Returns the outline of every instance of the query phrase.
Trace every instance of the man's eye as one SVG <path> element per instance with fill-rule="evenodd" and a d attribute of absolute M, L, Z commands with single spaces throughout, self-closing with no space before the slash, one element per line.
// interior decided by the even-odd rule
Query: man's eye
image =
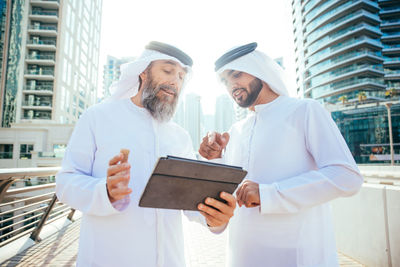
<path fill-rule="evenodd" d="M 233 74 L 234 78 L 239 78 L 240 77 L 242 73 L 240 72 L 235 73 L 234 76 Z"/>
<path fill-rule="evenodd" d="M 164 69 L 164 72 L 168 74 L 172 73 L 170 72 L 172 71 Z"/>

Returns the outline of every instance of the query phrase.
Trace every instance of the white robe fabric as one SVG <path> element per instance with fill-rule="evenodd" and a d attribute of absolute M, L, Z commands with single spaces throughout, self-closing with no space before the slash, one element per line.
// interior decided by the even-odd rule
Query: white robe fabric
<path fill-rule="evenodd" d="M 321 267 L 338 266 L 329 201 L 337 197 L 354 195 L 359 189 L 363 181 L 356 164 L 341 134 L 327 111 L 314 100 L 300 100 L 284 96 L 280 96 L 268 104 L 256 105 L 254 111 L 244 120 L 235 124 L 230 130 L 230 139 L 223 158 L 224 163 L 241 166 L 249 172 L 245 178 L 260 183 L 260 192 L 261 206 L 253 208 L 238 207 L 229 224 L 228 266 L 234 267 L 297 266 Z"/>
<path fill-rule="evenodd" d="M 190 158 L 194 158 L 190 136 L 179 126 L 172 122 L 164 123 L 159 123 L 153 119 L 148 111 L 133 104 L 129 98 L 112 101 L 108 101 L 91 107 L 82 115 L 75 128 L 68 145 L 61 169 L 56 178 L 56 192 L 60 201 L 69 205 L 74 208 L 83 212 L 80 234 L 80 239 L 77 266 L 120 266 L 185 266 L 181 211 L 144 208 L 137 207 L 142 192 L 153 169 L 158 157 L 169 155 Z M 124 210 L 118 211 L 109 201 L 106 189 L 106 173 L 110 159 L 119 153 L 121 148 L 126 148 L 130 150 L 129 161 L 131 168 L 131 176 L 129 186 L 134 190 L 130 197 L 130 203 Z M 205 218 L 198 212 L 184 212 L 189 218 L 205 225 Z"/>

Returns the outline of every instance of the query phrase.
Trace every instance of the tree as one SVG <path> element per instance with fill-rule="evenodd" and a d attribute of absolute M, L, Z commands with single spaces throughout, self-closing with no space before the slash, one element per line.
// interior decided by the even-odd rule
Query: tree
<path fill-rule="evenodd" d="M 344 104 L 348 102 L 348 99 L 346 95 L 344 95 L 340 97 L 337 99 L 343 103 L 341 104 Z"/>
<path fill-rule="evenodd" d="M 365 101 L 367 97 L 365 92 L 363 91 L 362 91 L 358 93 L 358 98 L 359 102 L 361 102 Z"/>

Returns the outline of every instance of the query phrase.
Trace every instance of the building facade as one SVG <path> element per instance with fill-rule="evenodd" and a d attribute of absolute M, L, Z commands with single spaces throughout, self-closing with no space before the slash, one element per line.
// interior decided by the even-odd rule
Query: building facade
<path fill-rule="evenodd" d="M 9 129 L 18 124 L 18 129 L 32 130 L 32 125 L 37 128 L 47 129 L 54 124 L 74 124 L 86 108 L 96 103 L 97 99 L 97 89 L 100 35 L 102 0 L 0 0 L 1 18 L 1 39 L 0 114 L 1 121 L 0 136 L 0 161 L 12 159 L 19 161 L 21 154 L 17 151 L 34 151 L 44 153 L 54 153 L 53 149 L 46 146 L 36 145 L 35 139 L 23 141 L 28 147 L 21 147 L 18 139 L 10 140 Z M 16 168 L 25 164 L 11 164 Z M 63 143 L 68 141 L 69 135 Z M 51 149 L 46 151 L 41 149 Z"/>
<path fill-rule="evenodd" d="M 365 0 L 292 0 L 292 8 L 296 61 L 296 74 L 297 92 L 299 96 L 316 99 L 325 105 L 331 112 L 358 163 L 378 163 L 386 162 L 383 157 L 374 157 L 377 150 L 388 153 L 387 147 L 383 149 L 389 142 L 389 134 L 376 138 L 377 133 L 384 129 L 388 132 L 389 127 L 385 103 L 392 103 L 391 113 L 393 140 L 395 148 L 395 154 L 400 154 L 400 114 L 399 110 L 400 78 L 400 2 L 393 0 L 381 0 L 377 1 Z"/>

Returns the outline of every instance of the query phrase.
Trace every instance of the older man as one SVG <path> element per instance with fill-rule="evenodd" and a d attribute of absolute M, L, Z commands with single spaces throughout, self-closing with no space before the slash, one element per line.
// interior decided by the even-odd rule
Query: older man
<path fill-rule="evenodd" d="M 181 215 L 181 211 L 140 208 L 138 204 L 142 192 L 157 160 L 161 156 L 172 155 L 180 157 L 194 158 L 191 140 L 186 131 L 170 121 L 174 113 L 179 94 L 192 65 L 192 59 L 176 47 L 157 42 L 151 42 L 137 60 L 122 67 L 121 79 L 114 86 L 115 91 L 109 100 L 88 109 L 79 119 L 69 142 L 61 170 L 58 174 L 56 190 L 58 198 L 72 207 L 83 212 L 77 266 L 185 266 Z M 222 193 L 221 197 L 228 202 L 225 204 L 214 199 L 207 199 L 207 205 L 198 205 L 204 217 L 198 212 L 184 212 L 190 219 L 199 221 L 213 230 L 224 227 L 232 215 L 235 207 L 235 199 L 232 195 Z M 125 163 L 124 155 L 119 152 L 122 147 L 130 150 L 129 160 Z"/>
<path fill-rule="evenodd" d="M 204 138 L 199 151 L 202 156 L 208 159 L 222 158 L 225 163 L 244 167 L 248 172 L 247 179 L 236 192 L 239 208 L 229 224 L 229 266 L 251 267 L 280 266 L 338 266 L 329 202 L 337 197 L 354 195 L 359 189 L 363 180 L 348 148 L 338 129 L 327 111 L 323 109 L 317 101 L 309 99 L 300 100 L 288 97 L 280 66 L 267 56 L 256 49 L 256 42 L 230 50 L 216 61 L 216 70 L 229 93 L 239 106 L 250 109 L 250 116 L 232 126 L 230 133 L 212 133 Z"/>

